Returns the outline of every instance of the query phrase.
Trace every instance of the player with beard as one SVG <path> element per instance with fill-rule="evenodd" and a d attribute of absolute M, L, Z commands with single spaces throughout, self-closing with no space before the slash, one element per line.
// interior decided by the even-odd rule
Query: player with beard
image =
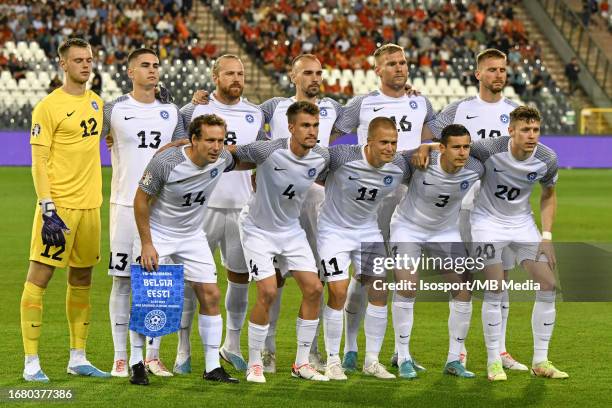
<path fill-rule="evenodd" d="M 237 370 L 245 371 L 247 367 L 240 349 L 240 334 L 247 313 L 249 273 L 244 258 L 238 227 L 238 218 L 241 210 L 253 192 L 249 172 L 222 173 L 219 185 L 207 202 L 203 226 L 212 253 L 220 246 L 223 266 L 227 269 L 228 286 L 225 301 L 227 316 L 225 342 L 220 350 L 221 357 L 231 363 Z M 216 87 L 207 104 L 196 105 L 191 103 L 181 109 L 186 126 L 200 115 L 214 114 L 224 119 L 227 124 L 227 131 L 224 141 L 225 146 L 250 143 L 256 140 L 268 140 L 263 128 L 263 114 L 259 108 L 242 98 L 244 87 L 244 68 L 240 59 L 235 55 L 227 54 L 218 58 L 213 65 L 212 76 Z M 190 355 L 189 334 L 195 308 L 194 300 L 187 299 L 184 306 L 183 319 L 179 333 L 179 341 L 175 372 L 181 373 L 190 371 Z"/>

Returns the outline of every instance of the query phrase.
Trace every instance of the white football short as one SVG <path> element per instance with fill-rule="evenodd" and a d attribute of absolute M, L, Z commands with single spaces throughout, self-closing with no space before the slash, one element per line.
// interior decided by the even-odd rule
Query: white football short
<path fill-rule="evenodd" d="M 391 221 L 391 236 L 390 245 L 394 255 L 407 256 L 411 258 L 418 258 L 424 249 L 430 257 L 448 258 L 467 257 L 467 252 L 461 238 L 458 225 L 454 225 L 448 228 L 441 230 L 426 229 L 403 218 L 397 217 Z"/>
<path fill-rule="evenodd" d="M 536 225 L 533 220 L 512 226 L 501 223 L 493 218 L 479 217 L 472 215 L 471 222 L 471 232 L 473 240 L 472 249 L 472 257 L 483 257 L 485 265 L 499 264 L 502 263 L 505 270 L 513 269 L 515 262 L 520 265 L 525 260 L 536 260 L 539 246 L 541 239 L 541 235 Z M 547 262 L 547 258 L 543 254 L 538 261 Z"/>
<path fill-rule="evenodd" d="M 134 211 L 133 207 L 110 203 L 109 227 L 110 231 L 110 255 L 108 273 L 110 276 L 131 277 L 130 264 L 138 262 L 140 254 L 140 240 L 135 220 Z"/>
<path fill-rule="evenodd" d="M 246 216 L 248 209 L 244 207 L 240 220 L 240 235 L 247 265 L 250 275 L 250 279 L 258 281 L 275 275 L 275 268 L 273 262 L 275 256 L 282 267 L 280 272 L 284 275 L 290 271 L 304 271 L 316 273 L 318 272 L 315 260 L 309 245 L 304 231 L 297 222 L 294 226 L 286 231 L 268 231 L 260 228 L 251 223 Z"/>
<path fill-rule="evenodd" d="M 354 273 L 356 277 L 363 273 L 370 276 L 375 276 L 374 267 L 374 258 L 383 258 L 387 256 L 381 232 L 378 228 L 370 229 L 349 229 L 329 224 L 320 223 L 318 230 L 318 251 L 321 258 L 320 265 L 320 280 L 329 282 L 350 279 L 349 268 L 352 262 L 354 269 Z"/>
<path fill-rule="evenodd" d="M 222 263 L 226 269 L 236 273 L 248 273 L 240 238 L 239 225 L 239 218 L 241 209 L 235 209 L 213 208 L 205 208 L 204 225 L 204 230 L 211 251 L 213 255 L 218 245 L 220 249 Z"/>
<path fill-rule="evenodd" d="M 201 231 L 192 236 L 184 236 L 179 238 L 175 236 L 165 234 L 152 228 L 151 233 L 153 244 L 158 254 L 160 260 L 164 258 L 169 259 L 172 263 L 184 265 L 184 278 L 186 281 L 202 283 L 217 283 L 217 274 L 216 267 L 213 256 L 209 248 L 205 233 Z"/>

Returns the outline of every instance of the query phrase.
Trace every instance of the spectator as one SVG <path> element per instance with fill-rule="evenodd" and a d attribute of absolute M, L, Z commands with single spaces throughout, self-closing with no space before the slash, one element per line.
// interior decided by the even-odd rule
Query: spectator
<path fill-rule="evenodd" d="M 21 60 L 17 58 L 15 54 L 11 53 L 8 61 L 7 66 L 13 77 L 17 81 L 25 77 L 25 73 L 27 69 L 26 64 Z"/>
<path fill-rule="evenodd" d="M 97 94 L 97 95 L 101 96 L 102 88 L 102 78 L 100 73 L 98 69 L 94 67 L 93 72 L 93 76 L 91 84 L 91 90 Z"/>
<path fill-rule="evenodd" d="M 540 95 L 542 90 L 544 86 L 544 79 L 542 74 L 540 70 L 536 68 L 531 79 L 531 83 L 529 88 L 530 90 L 530 95 L 534 100 Z"/>
<path fill-rule="evenodd" d="M 55 75 L 51 80 L 49 84 L 47 92 L 50 93 L 63 85 L 63 81 L 59 78 L 58 74 L 55 74 Z"/>
<path fill-rule="evenodd" d="M 568 81 L 568 91 L 569 95 L 573 95 L 577 88 L 578 88 L 579 82 L 578 76 L 580 71 L 580 68 L 576 57 L 573 57 L 570 61 L 565 67 L 565 75 Z"/>

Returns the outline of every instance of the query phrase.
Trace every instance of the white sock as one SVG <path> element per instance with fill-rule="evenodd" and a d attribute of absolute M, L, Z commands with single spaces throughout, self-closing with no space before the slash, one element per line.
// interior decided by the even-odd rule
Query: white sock
<path fill-rule="evenodd" d="M 129 365 L 132 366 L 144 360 L 144 355 L 143 351 L 146 337 L 143 335 L 134 331 L 130 330 L 129 332 L 130 340 L 130 352 Z"/>
<path fill-rule="evenodd" d="M 323 310 L 323 315 L 324 339 L 327 355 L 331 357 L 339 355 L 343 326 L 343 314 L 342 310 L 335 310 L 326 305 Z"/>
<path fill-rule="evenodd" d="M 499 342 L 499 349 L 500 353 L 506 352 L 506 334 L 507 324 L 509 312 L 509 294 L 507 290 L 502 291 L 501 312 L 502 319 L 501 330 L 501 334 Z"/>
<path fill-rule="evenodd" d="M 459 360 L 460 354 L 468 334 L 472 312 L 472 301 L 465 301 L 451 300 L 451 308 L 448 321 L 449 337 L 449 350 L 447 358 L 447 363 Z"/>
<path fill-rule="evenodd" d="M 248 283 L 244 284 L 228 281 L 225 303 L 226 312 L 226 332 L 225 341 L 223 345 L 224 349 L 236 354 L 241 355 L 240 346 L 240 337 L 242 328 L 246 317 L 248 304 Z"/>
<path fill-rule="evenodd" d="M 392 318 L 395 336 L 395 343 L 397 348 L 398 358 L 398 365 L 401 365 L 405 361 L 412 360 L 409 349 L 409 344 L 414 318 L 414 306 L 415 298 L 410 298 L 404 297 L 394 292 L 392 302 Z"/>
<path fill-rule="evenodd" d="M 309 354 L 312 343 L 314 339 L 319 321 L 319 319 L 309 320 L 302 319 L 298 317 L 296 321 L 297 353 L 296 351 L 295 365 L 298 366 L 309 363 Z"/>
<path fill-rule="evenodd" d="M 536 298 L 532 313 L 532 329 L 534 344 L 534 353 L 532 362 L 534 365 L 548 360 L 548 349 L 553 330 L 556 315 L 555 304 L 556 291 L 536 291 Z"/>
<path fill-rule="evenodd" d="M 131 286 L 130 278 L 117 277 L 113 277 L 112 287 L 109 300 L 109 310 L 114 350 L 114 360 L 127 360 L 127 342 L 129 327 L 130 300 Z"/>
<path fill-rule="evenodd" d="M 205 356 L 205 368 L 206 372 L 210 372 L 219 367 L 220 367 L 219 356 L 219 350 L 221 342 L 223 329 L 223 321 L 221 315 L 213 315 L 215 316 L 199 314 L 198 317 L 198 327 Z"/>
<path fill-rule="evenodd" d="M 464 341 L 461 345 L 461 348 L 460 353 L 467 355 L 467 351 L 466 348 L 465 343 Z M 451 310 L 452 312 L 454 301 L 455 300 L 451 297 L 449 300 L 449 314 Z"/>
<path fill-rule="evenodd" d="M 146 356 L 146 360 L 150 361 L 151 360 L 159 359 L 159 353 L 161 342 L 162 336 L 157 336 L 159 337 L 147 337 L 146 339 L 147 343 Z"/>
<path fill-rule="evenodd" d="M 317 326 L 315 334 L 313 341 L 311 345 L 310 353 L 314 354 L 318 353 L 318 342 L 322 326 L 323 326 L 324 322 L 324 316 L 322 312 L 326 306 L 324 290 L 321 295 L 320 304 L 320 314 L 319 323 Z"/>
<path fill-rule="evenodd" d="M 180 326 L 178 333 L 178 339 L 176 363 L 181 364 L 185 362 L 191 355 L 190 334 L 196 307 L 197 300 L 192 286 L 186 282 L 184 288 L 184 300 Z"/>
<path fill-rule="evenodd" d="M 263 366 L 261 354 L 264 348 L 264 343 L 266 342 L 266 338 L 269 328 L 269 324 L 263 325 L 259 325 L 248 321 L 248 341 L 249 357 L 248 366 L 251 367 L 255 365 L 259 365 Z"/>
<path fill-rule="evenodd" d="M 387 324 L 388 311 L 386 306 L 376 306 L 372 304 L 368 304 L 366 311 L 364 325 L 366 340 L 366 357 L 365 366 L 370 366 L 374 361 L 378 361 L 378 356 L 383 342 Z"/>
<path fill-rule="evenodd" d="M 345 340 L 344 351 L 345 355 L 348 351 L 358 352 L 357 338 L 361 322 L 365 314 L 365 310 L 367 306 L 367 288 L 354 278 L 351 278 L 347 292 L 347 296 L 344 308 L 345 326 Z"/>
<path fill-rule="evenodd" d="M 37 372 L 41 370 L 40 361 L 38 355 L 26 355 L 25 358 L 24 365 L 24 369 L 25 373 L 29 375 L 33 375 L 37 373 Z"/>
<path fill-rule="evenodd" d="M 272 353 L 276 353 L 276 345 L 275 341 L 276 331 L 276 327 L 279 317 L 282 298 L 283 288 L 285 287 L 277 288 L 277 293 L 276 298 L 269 311 L 269 328 L 267 332 L 267 336 L 265 340 L 265 350 L 266 350 Z"/>
<path fill-rule="evenodd" d="M 85 350 L 83 349 L 70 349 L 70 353 L 69 366 L 75 366 L 84 364 L 88 363 L 86 356 Z"/>
<path fill-rule="evenodd" d="M 488 291 L 485 291 L 482 306 L 482 321 L 485 340 L 485 345 L 487 349 L 487 363 L 490 364 L 501 359 L 499 349 L 499 340 L 501 333 L 501 304 L 502 294 Z"/>

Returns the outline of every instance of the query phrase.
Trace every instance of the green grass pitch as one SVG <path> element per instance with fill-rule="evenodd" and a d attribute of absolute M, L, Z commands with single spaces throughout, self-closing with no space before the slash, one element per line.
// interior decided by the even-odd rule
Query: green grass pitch
<path fill-rule="evenodd" d="M 289 281 L 284 296 L 278 331 L 277 375 L 267 375 L 267 385 L 246 384 L 243 375 L 235 373 L 243 381 L 238 385 L 220 385 L 205 383 L 201 378 L 204 362 L 197 329 L 192 336 L 193 370 L 192 375 L 163 379 L 152 377 L 150 387 L 131 386 L 126 379 L 101 380 L 68 376 L 65 370 L 68 358 L 68 329 L 64 311 L 65 291 L 65 271 L 57 270 L 44 298 L 44 321 L 40 353 L 42 365 L 52 382 L 45 387 L 26 385 L 21 379 L 23 356 L 19 319 L 19 301 L 26 272 L 35 197 L 29 168 L 0 168 L 3 197 L 0 201 L 2 223 L 0 243 L 3 284 L 0 288 L 3 322 L 0 373 L 0 387 L 4 396 L 8 388 L 52 388 L 73 389 L 75 401 L 52 406 L 215 406 L 317 406 L 322 407 L 361 406 L 517 406 L 612 406 L 612 371 L 609 366 L 612 355 L 612 303 L 558 303 L 556 328 L 551 345 L 550 358 L 557 366 L 570 374 L 570 380 L 558 381 L 531 378 L 529 374 L 508 372 L 508 382 L 491 384 L 486 379 L 486 357 L 480 320 L 480 305 L 475 304 L 471 329 L 468 340 L 469 366 L 478 376 L 475 380 L 464 380 L 443 376 L 441 372 L 447 351 L 447 329 L 448 307 L 447 303 L 417 303 L 411 353 L 429 370 L 414 381 L 384 381 L 353 375 L 344 383 L 310 383 L 290 378 L 289 370 L 295 353 L 295 320 L 299 302 L 298 291 L 294 282 Z M 562 170 L 559 178 L 557 219 L 554 231 L 556 241 L 610 241 L 612 228 L 611 203 L 612 170 Z M 108 298 L 111 282 L 105 270 L 108 248 L 108 205 L 110 170 L 104 169 L 104 189 L 102 261 L 96 268 L 92 296 L 92 321 L 88 345 L 88 358 L 100 368 L 110 370 L 114 358 L 108 311 Z M 532 302 L 514 302 L 510 308 L 508 349 L 521 361 L 529 365 L 532 353 L 530 321 Z M 162 341 L 161 358 L 171 367 L 175 357 L 176 335 L 171 335 Z M 380 360 L 386 364 L 393 350 L 391 319 L 389 325 Z M 221 272 L 219 281 L 223 293 L 227 282 Z M 359 346 L 363 351 L 365 338 L 360 334 Z M 246 353 L 246 329 L 241 343 Z M 251 300 L 255 290 L 251 286 Z"/>

